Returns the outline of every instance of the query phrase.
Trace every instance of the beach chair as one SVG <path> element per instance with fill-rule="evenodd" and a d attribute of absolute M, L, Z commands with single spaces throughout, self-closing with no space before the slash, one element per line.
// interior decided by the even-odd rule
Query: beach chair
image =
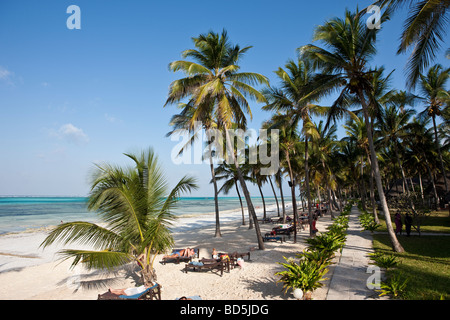
<path fill-rule="evenodd" d="M 174 262 L 177 264 L 179 264 L 181 262 L 191 262 L 193 258 L 195 258 L 199 257 L 199 249 L 192 249 L 194 250 L 194 254 L 190 256 L 185 256 L 179 257 L 181 256 L 175 257 L 163 257 L 162 261 L 161 261 L 164 265 L 168 262 Z M 182 250 L 184 249 L 173 249 L 171 253 L 172 254 L 173 254 Z"/>
<path fill-rule="evenodd" d="M 142 292 L 134 295 L 121 295 L 115 294 L 109 291 L 103 294 L 99 294 L 97 299 L 100 300 L 161 300 L 161 287 L 160 285 L 156 283 L 156 284 Z"/>
<path fill-rule="evenodd" d="M 237 262 L 238 258 L 244 259 L 245 256 L 248 256 L 248 261 L 250 261 L 250 252 L 244 252 L 238 253 L 240 252 L 226 253 L 221 252 L 217 254 L 220 257 L 224 256 L 228 256 L 229 258 L 229 262 L 231 267 L 234 267 L 238 265 Z"/>
<path fill-rule="evenodd" d="M 221 260 L 211 259 L 203 259 L 197 262 L 192 262 L 185 264 L 185 266 L 184 270 L 186 273 L 190 270 L 195 271 L 211 271 L 216 270 L 220 271 L 220 275 L 221 277 L 226 266 L 228 266 L 228 272 L 230 271 L 229 264 Z"/>
<path fill-rule="evenodd" d="M 282 243 L 286 241 L 284 236 L 279 236 L 273 235 L 267 232 L 263 238 L 263 242 L 272 241 L 276 241 L 274 242 L 280 241 Z"/>

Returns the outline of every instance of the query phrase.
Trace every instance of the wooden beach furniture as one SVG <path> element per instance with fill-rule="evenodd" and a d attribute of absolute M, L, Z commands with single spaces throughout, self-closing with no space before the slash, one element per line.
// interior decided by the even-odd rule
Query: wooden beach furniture
<path fill-rule="evenodd" d="M 249 258 L 246 260 L 250 261 L 250 252 L 241 252 L 225 253 L 222 252 L 218 253 L 219 258 L 220 257 L 224 256 L 228 256 L 231 267 L 234 267 L 238 265 L 237 262 L 238 258 L 244 259 L 245 255 L 246 256 Z"/>
<path fill-rule="evenodd" d="M 191 262 L 193 258 L 199 257 L 199 249 L 192 249 L 194 250 L 194 254 L 190 256 L 167 257 L 163 257 L 162 261 L 161 261 L 164 265 L 168 262 L 173 262 L 177 264 L 178 264 L 181 262 Z M 173 254 L 182 250 L 184 249 L 173 249 L 171 253 L 172 254 Z"/>
<path fill-rule="evenodd" d="M 228 260 L 228 262 L 224 261 L 221 259 L 204 259 L 204 258 L 196 262 L 192 262 L 185 264 L 184 272 L 185 270 L 186 274 L 189 270 L 194 271 L 211 271 L 216 270 L 220 271 L 220 276 L 224 275 L 223 274 L 224 269 L 227 268 L 229 273 L 230 269 L 230 265 Z"/>
<path fill-rule="evenodd" d="M 272 241 L 276 241 L 274 242 L 280 241 L 282 243 L 286 241 L 284 236 L 279 236 L 273 235 L 267 232 L 263 238 L 263 242 Z"/>
<path fill-rule="evenodd" d="M 97 299 L 100 300 L 161 300 L 161 287 L 157 282 L 156 284 L 142 292 L 134 295 L 121 295 L 115 294 L 109 291 L 103 294 L 99 294 Z"/>

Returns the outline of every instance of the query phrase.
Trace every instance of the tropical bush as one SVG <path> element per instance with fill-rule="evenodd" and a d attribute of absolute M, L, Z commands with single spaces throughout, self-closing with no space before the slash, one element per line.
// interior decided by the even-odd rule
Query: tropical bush
<path fill-rule="evenodd" d="M 290 289 L 294 290 L 294 289 L 298 288 L 302 290 L 307 297 L 307 292 L 311 292 L 323 286 L 322 280 L 326 280 L 324 276 L 328 271 L 324 264 L 320 264 L 313 260 L 305 258 L 300 259 L 298 263 L 290 259 L 284 258 L 287 263 L 279 263 L 287 270 L 278 272 L 274 275 L 278 275 L 281 277 L 279 281 L 284 283 L 283 288 L 286 292 Z"/>
<path fill-rule="evenodd" d="M 398 274 L 395 274 L 388 278 L 386 282 L 382 282 L 380 286 L 381 288 L 376 291 L 381 292 L 379 296 L 388 295 L 394 298 L 400 299 L 404 296 L 407 290 L 407 284 L 409 280 L 409 279 L 405 278 Z"/>
<path fill-rule="evenodd" d="M 374 260 L 374 264 L 382 268 L 388 269 L 396 267 L 398 264 L 398 260 L 396 256 L 392 255 L 385 255 L 380 253 L 376 253 L 371 255 L 371 259 Z"/>
<path fill-rule="evenodd" d="M 372 232 L 373 232 L 380 227 L 381 227 L 381 225 L 376 223 L 374 218 L 373 215 L 364 211 L 363 212 L 359 217 L 359 220 L 361 225 L 363 228 L 363 230 L 368 230 Z"/>
<path fill-rule="evenodd" d="M 313 238 L 306 239 L 306 242 L 311 246 L 309 247 L 320 251 L 324 250 L 332 253 L 340 249 L 344 246 L 346 239 L 345 233 L 340 232 L 328 232 L 322 233 L 317 235 Z"/>

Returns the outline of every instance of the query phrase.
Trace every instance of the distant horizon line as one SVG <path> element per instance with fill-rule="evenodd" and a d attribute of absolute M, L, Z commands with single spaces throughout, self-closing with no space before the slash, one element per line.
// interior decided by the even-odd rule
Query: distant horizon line
<path fill-rule="evenodd" d="M 87 198 L 90 196 L 70 195 L 0 195 L 0 198 Z M 214 196 L 182 196 L 178 198 L 210 198 L 214 199 Z M 237 196 L 220 196 L 217 198 L 240 198 Z M 272 195 L 270 196 L 264 196 L 264 198 L 276 198 Z M 263 198 L 260 196 L 251 196 L 251 198 Z M 241 198 L 243 197 L 242 195 Z"/>

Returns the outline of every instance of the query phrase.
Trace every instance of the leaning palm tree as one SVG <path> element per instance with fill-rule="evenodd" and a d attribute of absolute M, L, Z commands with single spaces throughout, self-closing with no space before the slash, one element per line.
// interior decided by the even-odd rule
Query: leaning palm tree
<path fill-rule="evenodd" d="M 264 76 L 257 73 L 247 72 L 240 72 L 238 62 L 251 47 L 250 46 L 242 48 L 238 45 L 232 45 L 225 30 L 220 35 L 212 32 L 192 38 L 195 48 L 186 50 L 182 53 L 183 58 L 190 58 L 195 61 L 180 60 L 169 63 L 169 69 L 174 72 L 181 71 L 185 73 L 186 77 L 172 82 L 169 89 L 169 95 L 165 105 L 179 102 L 184 99 L 189 99 L 190 103 L 195 109 L 192 118 L 192 123 L 207 118 L 213 118 L 219 129 L 223 130 L 226 138 L 227 162 L 235 164 L 239 179 L 247 204 L 249 212 L 254 220 L 259 249 L 264 249 L 264 245 L 253 204 L 239 165 L 228 130 L 234 122 L 240 128 L 246 128 L 246 112 L 251 116 L 251 110 L 247 98 L 251 98 L 259 102 L 266 102 L 265 97 L 252 86 L 260 84 L 268 85 L 268 79 Z"/>
<path fill-rule="evenodd" d="M 421 113 L 421 117 L 426 115 L 432 118 L 435 138 L 435 146 L 439 156 L 441 172 L 443 174 L 446 192 L 449 192 L 445 168 L 444 166 L 438 135 L 436 121 L 436 117 L 442 116 L 442 107 L 450 105 L 450 93 L 446 89 L 446 84 L 450 76 L 450 68 L 444 69 L 439 63 L 430 68 L 426 75 L 420 74 L 420 89 L 426 104 L 425 110 Z"/>
<path fill-rule="evenodd" d="M 344 19 L 334 18 L 317 27 L 314 34 L 314 40 L 323 42 L 324 48 L 311 44 L 299 48 L 300 53 L 304 58 L 312 60 L 322 73 L 316 76 L 311 95 L 315 95 L 319 92 L 331 92 L 331 90 L 341 90 L 339 95 L 332 107 L 335 111 L 331 112 L 330 116 L 342 114 L 342 110 L 350 99 L 350 95 L 356 95 L 361 105 L 366 124 L 367 134 L 372 163 L 379 196 L 383 209 L 390 239 L 395 251 L 400 252 L 404 251 L 393 230 L 389 210 L 383 190 L 381 176 L 373 142 L 372 129 L 370 125 L 369 114 L 370 107 L 369 103 L 372 90 L 370 79 L 371 71 L 368 64 L 370 60 L 376 54 L 375 41 L 378 30 L 366 28 L 365 21 L 358 15 L 347 10 Z M 306 95 L 305 99 L 310 98 Z"/>
<path fill-rule="evenodd" d="M 72 266 L 82 263 L 87 269 L 112 269 L 134 261 L 140 266 L 144 284 L 148 284 L 157 278 L 153 267 L 156 256 L 173 246 L 174 242 L 170 229 L 172 222 L 175 218 L 173 211 L 181 194 L 197 188 L 194 178 L 186 176 L 179 180 L 175 187 L 171 190 L 160 166 L 156 155 L 151 148 L 139 154 L 125 154 L 134 161 L 134 166 L 121 167 L 106 163 L 97 166 L 92 176 L 92 185 L 88 203 L 89 210 L 98 212 L 101 225 L 82 221 L 70 222 L 59 225 L 53 229 L 41 244 L 44 248 L 56 242 L 60 242 L 64 244 L 73 243 L 90 246 L 90 249 L 64 249 L 59 252 L 64 259 L 74 258 Z"/>

